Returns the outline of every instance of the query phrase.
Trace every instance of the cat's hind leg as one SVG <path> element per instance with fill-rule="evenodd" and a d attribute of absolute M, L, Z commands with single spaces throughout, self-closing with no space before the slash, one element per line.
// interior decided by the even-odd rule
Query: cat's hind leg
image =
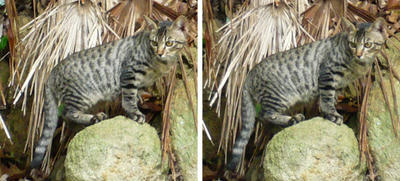
<path fill-rule="evenodd" d="M 289 94 L 282 94 L 283 90 L 277 90 L 273 91 L 270 89 L 266 93 L 262 95 L 258 98 L 261 105 L 261 110 L 258 115 L 259 118 L 264 121 L 270 122 L 277 125 L 286 126 L 290 126 L 298 123 L 305 120 L 305 116 L 302 114 L 297 114 L 293 116 L 284 115 L 295 106 L 297 101 L 296 100 L 297 95 Z M 288 91 L 291 92 L 293 91 Z"/>
<path fill-rule="evenodd" d="M 303 114 L 297 114 L 293 116 L 284 115 L 281 113 L 272 111 L 267 109 L 263 109 L 261 113 L 260 112 L 260 117 L 261 119 L 278 125 L 287 126 L 293 125 L 305 120 L 305 118 Z"/>
<path fill-rule="evenodd" d="M 69 120 L 79 124 L 88 125 L 94 124 L 108 118 L 108 117 L 105 113 L 101 112 L 96 114 L 97 115 L 88 114 L 75 108 L 72 108 L 68 106 L 67 105 L 64 109 L 63 114 L 64 117 Z"/>

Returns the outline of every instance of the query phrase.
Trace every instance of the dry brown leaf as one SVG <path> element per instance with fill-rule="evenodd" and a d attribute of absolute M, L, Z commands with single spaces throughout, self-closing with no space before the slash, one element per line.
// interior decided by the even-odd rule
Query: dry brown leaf
<path fill-rule="evenodd" d="M 387 10 L 395 10 L 400 9 L 400 0 L 388 0 L 388 3 L 386 7 L 384 8 Z"/>
<path fill-rule="evenodd" d="M 143 15 L 150 16 L 152 8 L 151 9 L 152 0 L 124 0 L 119 3 L 109 11 L 109 24 L 117 34 L 121 37 L 126 37 L 134 35 L 135 33 L 144 29 L 144 22 Z M 106 34 L 106 41 L 114 40 L 119 38 L 115 36 L 111 33 Z"/>
<path fill-rule="evenodd" d="M 306 30 L 306 31 L 310 33 L 313 38 L 317 40 L 327 38 L 338 31 L 329 31 L 333 28 L 334 29 L 338 29 L 338 24 L 334 24 L 332 20 L 333 19 L 339 20 L 345 14 L 347 6 L 347 2 L 343 0 L 332 0 L 328 1 L 324 0 L 318 0 L 309 8 L 303 13 L 303 17 L 302 24 Z M 303 36 L 302 38 L 305 38 L 305 42 L 310 42 L 311 40 Z"/>

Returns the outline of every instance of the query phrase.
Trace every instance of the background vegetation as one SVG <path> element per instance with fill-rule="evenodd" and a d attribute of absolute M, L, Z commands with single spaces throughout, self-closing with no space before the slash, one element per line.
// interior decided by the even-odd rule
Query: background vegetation
<path fill-rule="evenodd" d="M 213 109 L 223 119 L 219 123 L 215 118 L 207 121 L 211 131 L 215 126 L 210 124 L 217 124 L 222 128 L 216 133 L 211 133 L 204 137 L 204 145 L 215 140 L 219 141 L 214 157 L 204 158 L 212 160 L 204 160 L 204 180 L 221 177 L 224 168 L 241 125 L 240 111 L 241 99 L 241 87 L 249 70 L 266 56 L 317 40 L 326 38 L 342 31 L 339 20 L 344 17 L 355 23 L 372 22 L 378 17 L 384 17 L 388 25 L 387 31 L 390 38 L 400 30 L 399 16 L 400 0 L 372 0 L 368 1 L 348 0 L 289 0 L 285 1 L 265 0 L 224 0 L 222 1 L 203 1 L 204 17 L 205 48 L 204 71 L 206 92 L 208 98 L 204 104 L 204 109 Z M 376 71 L 380 79 L 382 75 L 380 69 L 390 69 L 392 91 L 394 79 L 400 80 L 398 75 L 392 68 L 392 60 L 388 60 L 383 52 L 384 62 L 375 61 L 374 68 L 369 71 L 367 76 L 350 87 L 339 96 L 338 110 L 345 112 L 345 120 L 358 113 L 358 137 L 363 159 L 367 158 L 369 171 L 369 178 L 374 181 L 375 177 L 373 166 L 373 160 L 368 151 L 367 134 L 365 115 L 367 109 L 368 93 Z M 252 163 L 260 166 L 261 160 L 255 160 L 255 156 L 262 154 L 265 146 L 276 130 L 263 131 L 265 127 L 271 127 L 271 125 L 257 123 L 256 130 L 250 145 L 256 145 L 247 147 L 247 151 L 242 158 L 246 158 L 240 167 L 239 177 L 243 176 Z M 398 112 L 390 110 L 393 123 L 393 128 L 398 134 L 399 122 Z M 394 104 L 397 111 L 397 102 L 389 103 L 388 96 L 396 97 L 396 92 L 382 89 L 387 105 Z M 306 111 L 306 117 L 318 114 L 318 107 L 314 105 Z"/>
<path fill-rule="evenodd" d="M 2 53 L 3 57 L 0 61 L 3 65 L 0 71 L 10 73 L 1 77 L 0 92 L 0 106 L 2 127 L 5 131 L 1 133 L 1 147 L 0 156 L 1 160 L 0 169 L 0 176 L 7 174 L 9 179 L 16 179 L 26 177 L 34 146 L 42 130 L 43 86 L 53 67 L 71 53 L 129 36 L 146 29 L 146 24 L 143 19 L 144 14 L 158 21 L 173 20 L 182 14 L 188 18 L 190 27 L 188 45 L 185 49 L 177 67 L 174 68 L 170 75 L 158 81 L 157 85 L 147 90 L 148 94 L 144 95 L 145 102 L 141 107 L 146 113 L 146 121 L 154 125 L 158 125 L 163 145 L 162 145 L 164 159 L 169 159 L 169 165 L 172 171 L 174 167 L 173 153 L 170 147 L 169 122 L 170 101 L 174 87 L 176 78 L 181 78 L 187 83 L 186 71 L 192 71 L 196 75 L 196 48 L 197 4 L 197 0 L 78 0 L 31 0 L 6 0 L 5 6 L 1 12 L 5 19 L 1 22 L 4 27 L 3 35 L 8 39 L 8 46 Z M 70 126 L 63 122 L 56 132 L 51 151 L 46 155 L 43 168 L 43 179 L 48 176 L 58 158 L 65 154 L 65 148 L 69 141 L 77 130 L 74 126 Z M 92 111 L 101 110 L 112 116 L 123 113 L 118 100 L 112 103 L 100 104 Z M 173 181 L 178 177 L 180 173 L 171 173 Z M 158 117 L 162 117 L 162 121 L 155 121 Z M 192 102 L 192 110 L 196 109 Z M 18 111 L 22 107 L 22 112 Z"/>

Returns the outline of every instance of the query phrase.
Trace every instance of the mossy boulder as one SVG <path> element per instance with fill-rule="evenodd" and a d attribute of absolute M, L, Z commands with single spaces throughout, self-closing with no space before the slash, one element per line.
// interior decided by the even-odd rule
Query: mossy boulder
<path fill-rule="evenodd" d="M 265 180 L 272 181 L 299 181 L 303 180 L 312 181 L 338 181 L 343 180 L 350 181 L 363 181 L 366 170 L 365 164 L 360 162 L 360 154 L 358 148 L 358 143 L 353 131 L 345 125 L 338 126 L 337 124 L 319 117 L 312 119 L 287 128 L 281 131 L 273 137 L 266 147 L 265 155 L 263 164 Z"/>
<path fill-rule="evenodd" d="M 393 128 L 392 121 L 389 111 L 382 94 L 382 91 L 379 85 L 379 78 L 372 86 L 369 97 L 367 117 L 368 129 L 368 141 L 370 148 L 371 154 L 374 160 L 374 166 L 376 171 L 375 175 L 377 175 L 384 181 L 400 180 L 400 138 L 395 136 L 395 133 Z M 400 73 L 400 64 L 396 60 L 400 59 L 400 54 L 398 53 L 398 49 L 394 48 L 393 44 L 390 42 L 388 43 L 389 49 L 385 50 L 385 51 L 392 61 L 394 65 L 395 72 Z M 383 90 L 385 90 L 388 96 L 392 111 L 395 113 L 393 103 L 390 81 L 388 72 L 383 72 L 384 75 L 383 80 Z M 396 93 L 397 95 L 397 103 L 400 104 L 400 83 L 395 79 L 393 79 Z M 396 46 L 400 46 L 398 42 Z M 400 112 L 399 108 L 397 112 Z"/>
<path fill-rule="evenodd" d="M 189 100 L 184 84 L 183 80 L 178 80 L 174 92 L 174 96 L 172 100 L 171 109 L 170 121 L 171 125 L 171 142 L 174 153 L 177 159 L 177 164 L 183 177 L 183 180 L 197 180 L 197 132 L 194 119 L 192 108 L 189 102 Z M 194 106 L 195 112 L 197 108 L 196 94 L 195 91 L 195 82 L 193 78 L 193 73 L 188 73 L 188 87 Z"/>
<path fill-rule="evenodd" d="M 162 173 L 160 140 L 154 128 L 147 124 L 140 124 L 134 121 L 121 116 L 114 117 L 116 118 L 109 119 L 88 127 L 79 132 L 69 143 L 65 164 L 66 180 L 70 181 L 87 180 L 85 181 L 94 180 L 128 180 L 132 181 L 137 180 L 165 180 Z"/>

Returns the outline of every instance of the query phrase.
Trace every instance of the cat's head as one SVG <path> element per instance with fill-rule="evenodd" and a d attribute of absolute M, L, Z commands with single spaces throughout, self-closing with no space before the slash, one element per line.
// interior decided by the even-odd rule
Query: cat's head
<path fill-rule="evenodd" d="M 354 56 L 355 56 L 361 61 L 367 63 L 371 63 L 375 57 L 384 45 L 386 37 L 385 26 L 385 20 L 382 18 L 378 18 L 372 23 L 366 23 L 360 24 L 356 27 L 352 23 L 345 19 L 342 19 L 344 24 L 345 29 L 348 31 L 348 38 L 349 46 Z"/>
<path fill-rule="evenodd" d="M 150 45 L 154 52 L 161 60 L 170 62 L 171 61 L 177 61 L 177 56 L 183 48 L 186 43 L 186 38 L 187 26 L 187 20 L 184 16 L 180 16 L 173 22 L 162 22 L 157 24 L 147 17 L 146 20 L 151 26 L 150 39 Z"/>

